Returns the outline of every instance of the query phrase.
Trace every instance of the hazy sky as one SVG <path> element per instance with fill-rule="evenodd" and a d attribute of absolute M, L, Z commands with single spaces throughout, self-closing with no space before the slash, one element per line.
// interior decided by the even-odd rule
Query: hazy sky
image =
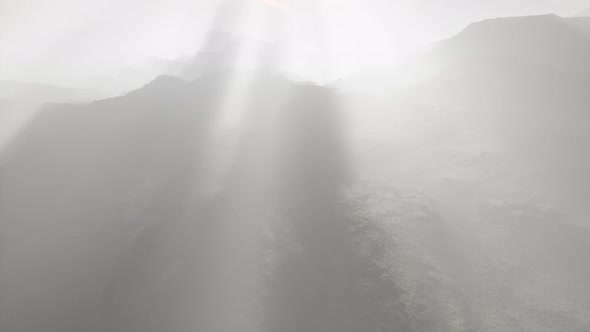
<path fill-rule="evenodd" d="M 181 55 L 196 53 L 220 0 L 0 0 L 0 79 L 11 79 L 72 84 L 86 77 L 115 75 L 122 68 L 146 62 L 152 56 L 172 59 Z M 552 13 L 568 16 L 590 6 L 590 0 L 354 0 L 229 0 L 244 3 L 254 12 L 263 10 L 266 15 L 277 15 L 283 23 L 285 49 L 290 56 L 300 62 L 307 61 L 339 75 L 367 66 L 393 62 L 410 51 L 437 40 L 449 37 L 463 29 L 468 23 L 492 17 Z M 230 30 L 266 39 L 269 27 L 261 28 L 261 14 L 253 16 Z"/>

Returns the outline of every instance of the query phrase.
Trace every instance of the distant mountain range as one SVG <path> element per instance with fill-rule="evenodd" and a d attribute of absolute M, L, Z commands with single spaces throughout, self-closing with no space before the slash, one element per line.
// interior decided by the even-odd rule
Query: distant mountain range
<path fill-rule="evenodd" d="M 48 84 L 21 82 L 13 80 L 0 81 L 0 99 L 20 101 L 25 101 L 30 103 L 61 102 L 74 102 L 72 103 L 89 102 L 109 97 L 106 93 L 97 90 L 89 89 L 67 88 Z"/>
<path fill-rule="evenodd" d="M 154 57 L 148 58 L 142 64 L 123 69 L 116 77 L 100 80 L 96 83 L 100 86 L 104 86 L 105 90 L 117 92 L 123 94 L 140 87 L 161 75 L 170 75 L 192 80 L 208 74 L 224 71 L 238 71 L 253 72 L 271 68 L 276 63 L 279 50 L 276 45 L 246 36 L 219 31 L 211 31 L 196 54 L 182 56 L 171 60 Z"/>

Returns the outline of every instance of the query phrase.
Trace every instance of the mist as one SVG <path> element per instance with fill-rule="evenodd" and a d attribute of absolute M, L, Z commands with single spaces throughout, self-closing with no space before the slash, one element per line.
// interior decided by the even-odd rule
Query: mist
<path fill-rule="evenodd" d="M 590 93 L 590 3 L 584 0 L 504 1 L 201 0 L 0 1 L 0 331 L 5 332 L 222 332 L 353 332 L 590 331 Z"/>

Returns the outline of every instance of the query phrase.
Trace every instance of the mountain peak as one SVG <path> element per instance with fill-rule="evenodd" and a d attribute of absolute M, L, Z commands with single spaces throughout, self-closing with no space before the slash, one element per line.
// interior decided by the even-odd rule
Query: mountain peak
<path fill-rule="evenodd" d="M 464 38 L 473 35 L 485 34 L 510 33 L 522 33 L 524 28 L 528 33 L 534 31 L 534 28 L 540 26 L 553 26 L 557 24 L 562 24 L 564 20 L 562 17 L 554 14 L 548 14 L 544 15 L 511 17 L 488 19 L 470 24 L 461 32 L 453 38 Z"/>
<path fill-rule="evenodd" d="M 440 51 L 451 59 L 462 61 L 466 58 L 518 58 L 523 61 L 547 64 L 562 64 L 571 61 L 586 63 L 590 55 L 590 18 L 564 18 L 552 14 L 548 15 L 517 17 L 491 19 L 471 24 L 456 36 L 441 43 Z M 457 59 L 457 55 L 463 59 Z"/>
<path fill-rule="evenodd" d="M 146 87 L 161 86 L 178 85 L 184 83 L 185 81 L 181 78 L 175 76 L 169 75 L 160 75 L 146 85 Z"/>

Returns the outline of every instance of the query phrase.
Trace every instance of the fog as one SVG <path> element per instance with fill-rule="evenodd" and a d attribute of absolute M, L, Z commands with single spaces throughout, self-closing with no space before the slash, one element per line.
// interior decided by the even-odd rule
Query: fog
<path fill-rule="evenodd" d="M 3 64 L 0 68 L 0 80 L 14 80 L 73 87 L 112 89 L 115 84 L 115 92 L 120 92 L 122 83 L 116 80 L 133 80 L 128 77 L 132 71 L 146 70 L 164 60 L 173 60 L 186 55 L 192 55 L 198 51 L 222 0 L 89 0 L 85 1 L 67 0 L 24 0 L 20 1 L 2 0 L 0 4 L 0 55 Z M 452 0 L 439 1 L 381 0 L 362 1 L 342 0 L 302 1 L 270 0 L 236 0 L 227 2 L 237 11 L 244 10 L 239 17 L 240 23 L 232 27 L 222 27 L 223 31 L 244 34 L 264 40 L 275 38 L 265 28 L 261 28 L 261 11 L 271 11 L 276 16 L 282 16 L 286 27 L 280 39 L 289 41 L 289 71 L 317 80 L 340 78 L 360 68 L 398 63 L 409 55 L 429 47 L 432 43 L 451 37 L 473 22 L 489 18 L 554 13 L 566 16 L 574 15 L 589 5 L 583 0 L 470 1 Z M 142 86 L 140 79 L 123 88 L 124 92 Z M 331 72 L 321 73 L 326 70 L 323 57 L 329 58 Z M 320 32 L 326 35 L 325 41 L 319 40 Z"/>
<path fill-rule="evenodd" d="M 590 331 L 590 99 L 590 3 L 582 0 L 524 1 L 181 0 L 73 1 L 0 1 L 0 331 L 5 332 L 217 332 L 353 332 Z"/>

